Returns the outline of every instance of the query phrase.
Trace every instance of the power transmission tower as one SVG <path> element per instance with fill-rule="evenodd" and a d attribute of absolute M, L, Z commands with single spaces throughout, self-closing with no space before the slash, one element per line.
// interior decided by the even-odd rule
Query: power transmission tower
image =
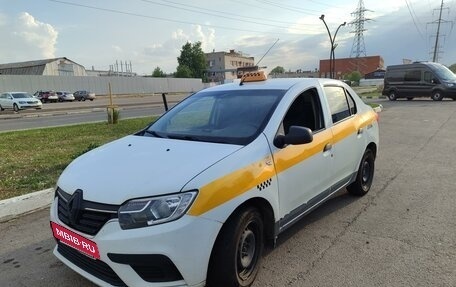
<path fill-rule="evenodd" d="M 448 9 L 449 8 L 444 8 L 444 1 L 442 0 L 441 4 L 439 9 L 434 9 L 434 12 L 435 11 L 439 10 L 439 16 L 438 20 L 432 22 L 426 23 L 429 24 L 437 24 L 437 29 L 435 37 L 435 43 L 433 49 L 431 53 L 433 55 L 432 60 L 434 62 L 438 62 L 439 60 L 439 55 L 443 53 L 441 49 L 442 47 L 440 39 L 444 37 L 446 35 L 441 34 L 441 26 L 442 24 L 451 23 L 452 26 L 454 22 L 442 19 L 442 12 L 444 9 Z"/>
<path fill-rule="evenodd" d="M 363 32 L 368 30 L 364 28 L 365 22 L 372 20 L 365 17 L 365 12 L 371 12 L 371 10 L 366 9 L 364 5 L 364 0 L 359 0 L 357 8 L 354 12 L 351 13 L 354 17 L 356 19 L 349 23 L 349 25 L 354 26 L 354 30 L 349 32 L 355 34 L 354 40 L 350 54 L 350 58 L 358 58 L 362 55 L 366 56 L 366 52 L 363 33 Z"/>

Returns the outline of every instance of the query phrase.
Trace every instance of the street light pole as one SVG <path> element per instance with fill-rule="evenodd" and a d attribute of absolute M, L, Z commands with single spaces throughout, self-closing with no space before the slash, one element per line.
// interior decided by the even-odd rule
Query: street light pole
<path fill-rule="evenodd" d="M 321 20 L 322 20 L 327 30 L 330 40 L 331 47 L 330 52 L 330 58 L 329 62 L 330 70 L 330 78 L 334 78 L 335 76 L 335 53 L 334 51 L 337 46 L 337 44 L 335 44 L 335 39 L 339 30 L 341 27 L 346 25 L 346 22 L 340 24 L 335 33 L 333 38 L 328 27 L 326 23 L 324 17 L 326 16 L 323 14 L 318 18 Z"/>
<path fill-rule="evenodd" d="M 335 44 L 335 40 L 338 32 L 341 27 L 346 25 L 346 22 L 344 22 L 338 26 L 334 35 L 332 43 L 333 43 L 332 48 L 332 58 L 333 62 L 332 67 L 332 78 L 335 78 L 336 75 L 335 74 L 336 69 L 335 68 L 335 50 L 337 46 L 337 44 Z"/>

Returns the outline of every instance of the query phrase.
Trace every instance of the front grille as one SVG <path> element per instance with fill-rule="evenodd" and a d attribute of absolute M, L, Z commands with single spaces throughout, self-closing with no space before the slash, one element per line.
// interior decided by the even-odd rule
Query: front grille
<path fill-rule="evenodd" d="M 120 206 L 116 205 L 103 204 L 84 200 L 78 202 L 79 206 L 75 208 L 70 204 L 72 200 L 72 196 L 59 188 L 57 188 L 56 195 L 58 198 L 58 216 L 61 221 L 70 227 L 86 234 L 95 235 L 103 226 L 107 221 L 118 217 L 117 212 Z"/>
<path fill-rule="evenodd" d="M 61 255 L 80 268 L 94 276 L 114 286 L 127 286 L 107 264 L 99 260 L 92 259 L 84 255 L 78 251 L 64 244 L 59 242 L 57 250 Z"/>

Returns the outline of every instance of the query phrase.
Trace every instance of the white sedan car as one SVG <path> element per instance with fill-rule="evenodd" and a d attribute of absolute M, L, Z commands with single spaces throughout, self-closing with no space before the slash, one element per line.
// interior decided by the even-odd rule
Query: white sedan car
<path fill-rule="evenodd" d="M 100 286 L 136 286 L 247 287 L 252 285 L 261 265 L 262 252 L 265 244 L 272 245 L 281 234 L 301 218 L 339 191 L 345 190 L 356 196 L 366 195 L 372 185 L 379 138 L 377 113 L 362 101 L 350 87 L 338 80 L 320 79 L 278 79 L 266 80 L 260 72 L 244 75 L 241 82 L 217 86 L 200 91 L 185 99 L 143 130 L 90 151 L 75 160 L 67 167 L 58 180 L 50 215 L 52 232 L 58 243 L 53 253 L 69 267 Z"/>
<path fill-rule="evenodd" d="M 75 100 L 74 94 L 66 91 L 59 91 L 55 93 L 58 97 L 58 101 L 61 102 L 69 101 L 71 102 Z"/>
<path fill-rule="evenodd" d="M 23 109 L 42 109 L 42 102 L 29 93 L 23 92 L 7 92 L 0 95 L 0 110 L 2 111 L 6 109 L 11 109 L 17 112 Z"/>

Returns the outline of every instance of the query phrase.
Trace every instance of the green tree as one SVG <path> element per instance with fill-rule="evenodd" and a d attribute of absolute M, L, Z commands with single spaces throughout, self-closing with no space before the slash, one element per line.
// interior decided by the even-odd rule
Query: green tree
<path fill-rule="evenodd" d="M 160 67 L 157 66 L 154 70 L 152 74 L 152 77 L 166 77 L 166 74 L 162 71 Z"/>
<path fill-rule="evenodd" d="M 453 73 L 456 73 L 456 64 L 452 64 L 449 68 Z"/>
<path fill-rule="evenodd" d="M 281 74 L 285 73 L 285 69 L 281 66 L 276 66 L 275 68 L 271 70 L 271 74 Z"/>
<path fill-rule="evenodd" d="M 362 77 L 361 73 L 358 71 L 352 71 L 352 72 L 344 76 L 344 79 L 349 80 L 352 82 L 357 82 L 355 83 L 359 84 L 360 80 Z"/>
<path fill-rule="evenodd" d="M 185 65 L 179 65 L 177 68 L 177 70 L 174 75 L 177 78 L 192 78 L 192 73 L 189 67 Z"/>
<path fill-rule="evenodd" d="M 205 75 L 205 71 L 207 67 L 205 55 L 201 47 L 201 42 L 197 42 L 193 44 L 188 42 L 182 46 L 181 53 L 177 59 L 179 65 L 176 74 L 180 74 L 179 71 L 179 67 L 181 67 L 181 72 L 186 66 L 190 71 L 190 78 L 200 78 L 204 80 Z"/>

